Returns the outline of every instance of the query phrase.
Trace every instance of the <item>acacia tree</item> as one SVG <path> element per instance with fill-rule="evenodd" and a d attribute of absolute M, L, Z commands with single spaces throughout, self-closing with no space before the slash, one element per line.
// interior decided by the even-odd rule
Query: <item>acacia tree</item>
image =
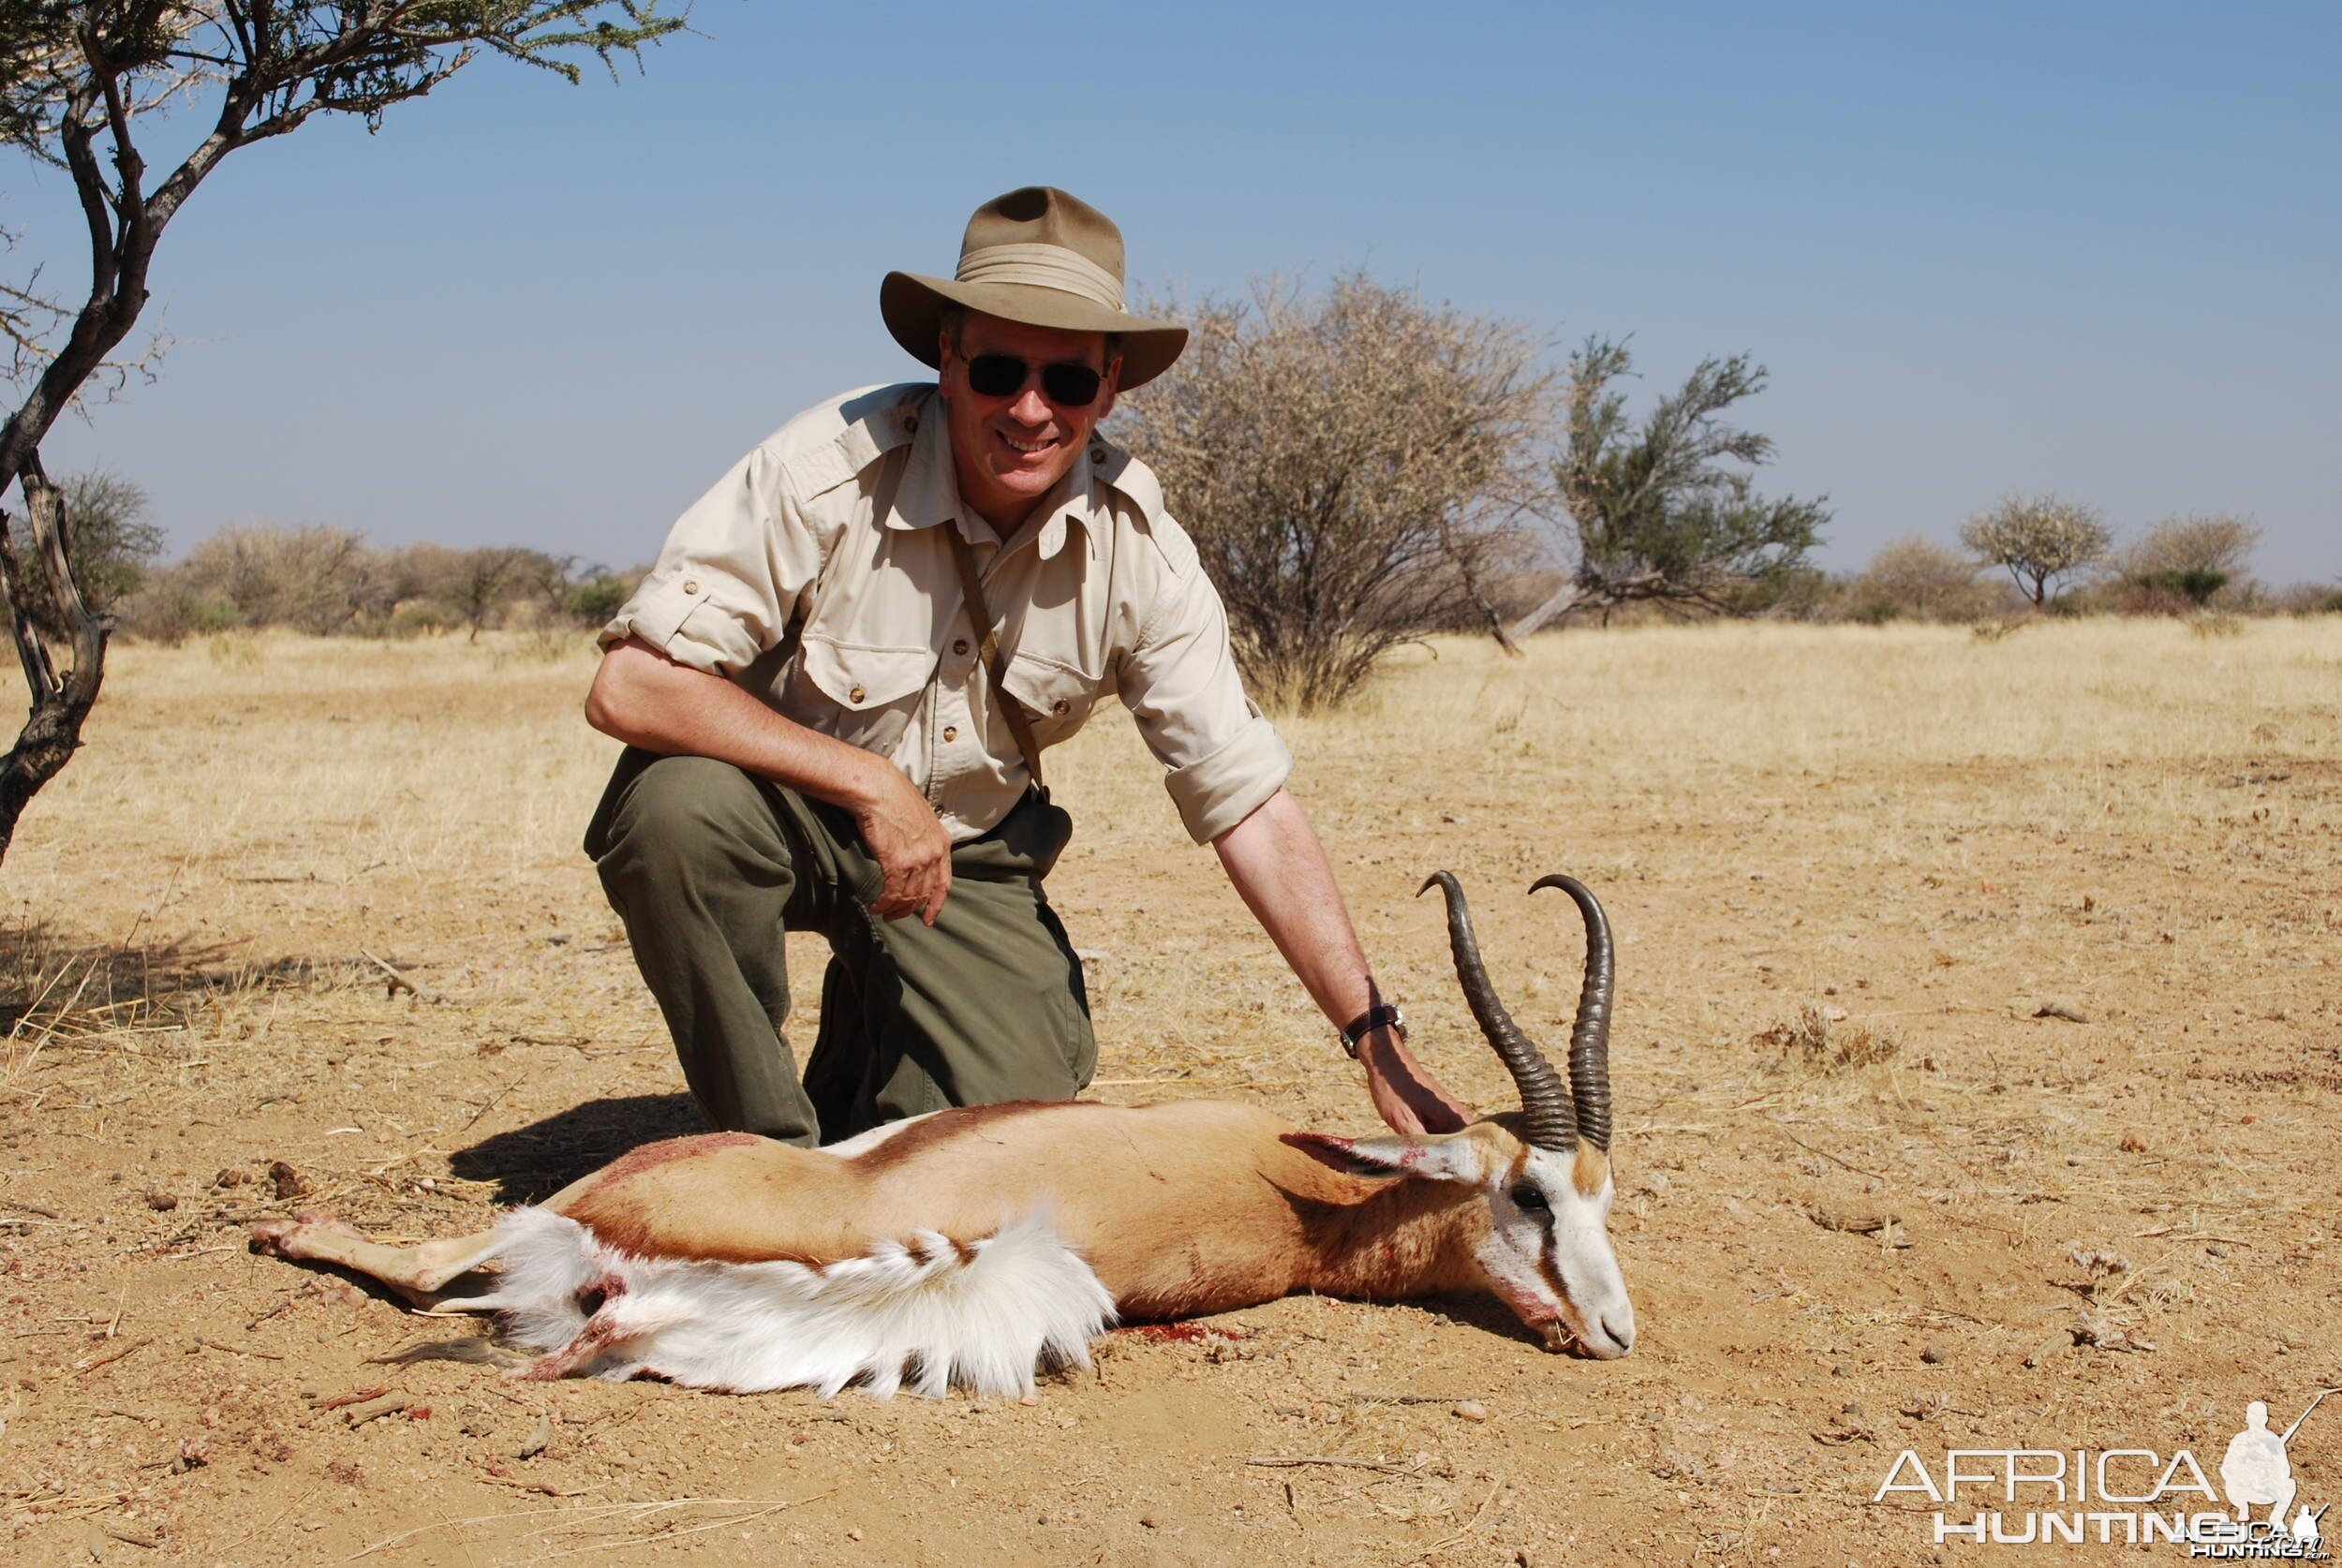
<path fill-rule="evenodd" d="M 1306 710 L 1340 703 L 1391 647 L 1428 628 L 1474 614 L 1494 623 L 1484 585 L 1515 542 L 1508 520 L 1525 483 L 1528 446 L 1549 411 L 1550 379 L 1534 342 L 1518 328 L 1427 303 L 1411 288 L 1386 287 L 1354 272 L 1336 278 L 1322 299 L 1265 283 L 1248 300 L 1209 302 L 1189 313 L 1193 335 L 1178 372 L 1117 409 L 1130 443 L 1161 476 L 1224 599 L 1238 661 L 1264 700 Z"/>
<path fill-rule="evenodd" d="M 0 511 L 0 595 L 33 700 L 28 722 L 0 765 L 0 858 L 28 801 L 69 759 L 101 683 L 110 620 L 91 609 L 77 586 L 59 489 L 44 473 L 39 448 L 58 418 L 111 368 L 148 301 L 150 268 L 164 229 L 203 180 L 234 151 L 292 131 L 319 113 L 356 114 L 374 126 L 390 107 L 424 96 L 485 52 L 580 80 L 579 57 L 591 54 L 611 69 L 685 23 L 660 0 L 14 0 L 0 4 L 0 142 L 69 175 L 86 231 L 90 283 L 79 304 L 51 299 L 35 278 L 0 284 L 0 332 L 10 348 L 18 403 L 0 428 L 0 497 L 13 488 L 22 496 L 21 520 Z M 198 134 L 157 180 L 149 167 L 149 134 L 191 126 Z M 53 643 L 39 633 L 42 619 L 69 629 Z M 20 551 L 8 532 L 20 520 L 30 537 Z M 42 563 L 39 574 L 8 569 L 28 556 Z M 37 592 L 51 601 L 37 616 L 28 597 Z"/>
<path fill-rule="evenodd" d="M 1728 613 L 1737 594 L 1803 569 L 1829 513 L 1822 499 L 1759 498 L 1748 471 L 1772 455 L 1771 438 L 1721 422 L 1726 409 L 1764 388 L 1768 373 L 1744 355 L 1702 361 L 1678 392 L 1664 398 L 1636 425 L 1615 383 L 1633 368 L 1627 344 L 1596 336 L 1589 338 L 1568 362 L 1565 451 L 1551 466 L 1551 496 L 1558 504 L 1572 570 L 1559 590 L 1510 629 L 1518 639 L 1561 615 L 1638 601 L 1658 602 L 1684 612 Z"/>
<path fill-rule="evenodd" d="M 2003 567 L 2036 607 L 2046 606 L 2053 584 L 2105 558 L 2112 542 L 2112 531 L 2097 509 L 2053 495 L 2006 497 L 1990 510 L 1966 519 L 1960 530 L 1961 542 L 1988 565 Z"/>

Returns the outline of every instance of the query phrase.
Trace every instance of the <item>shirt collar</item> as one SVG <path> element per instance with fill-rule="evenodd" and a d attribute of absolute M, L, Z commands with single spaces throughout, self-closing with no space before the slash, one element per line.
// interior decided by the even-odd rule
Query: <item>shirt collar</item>
<path fill-rule="evenodd" d="M 914 425 L 906 465 L 883 522 L 890 528 L 911 531 L 956 519 L 971 542 L 1000 542 L 997 530 L 960 501 L 950 443 L 947 416 L 940 398 L 931 389 L 905 407 Z M 1090 517 L 1096 505 L 1093 463 L 1099 450 L 1094 440 L 1084 447 L 1066 474 L 1041 503 L 1018 538 L 1032 537 L 1039 559 L 1051 559 L 1066 546 L 1069 525 L 1082 525 L 1086 541 L 1096 537 Z"/>

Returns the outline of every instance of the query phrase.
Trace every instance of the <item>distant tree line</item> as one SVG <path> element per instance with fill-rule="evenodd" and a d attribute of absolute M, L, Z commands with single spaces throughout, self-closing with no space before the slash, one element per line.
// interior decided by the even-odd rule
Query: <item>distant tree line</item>
<path fill-rule="evenodd" d="M 1817 620 L 1978 620 L 2030 612 L 2342 609 L 2342 594 L 2325 586 L 2273 595 L 2246 575 L 2258 531 L 2242 517 L 2186 515 L 2156 523 L 2125 549 L 2096 509 L 2053 496 L 2009 497 L 1961 525 L 1962 553 L 1915 538 L 1888 546 L 1861 573 L 1832 577 L 1811 560 L 1832 516 L 1825 497 L 1765 496 L 1755 475 L 1775 453 L 1771 438 L 1735 422 L 1741 407 L 1765 388 L 1768 372 L 1746 354 L 1710 357 L 1636 409 L 1623 389 L 1636 373 L 1625 341 L 1593 335 L 1557 368 L 1525 328 L 1457 311 L 1350 272 L 1315 295 L 1272 281 L 1236 300 L 1157 303 L 1193 324 L 1191 346 L 1178 369 L 1117 407 L 1115 429 L 1157 472 L 1226 599 L 1238 659 L 1263 700 L 1304 710 L 1341 703 L 1390 648 L 1427 630 L 1485 629 L 1509 649 L 1541 627 L 1652 616 L 1766 615 Z"/>
<path fill-rule="evenodd" d="M 1542 627 L 1653 617 L 1763 616 L 1817 621 L 1979 621 L 2041 613 L 2342 610 L 2342 594 L 2324 586 L 2271 593 L 2248 575 L 2259 531 L 2240 516 L 2186 514 L 2152 524 L 2126 545 L 2097 509 L 2060 496 L 2011 496 L 1963 522 L 1957 550 L 1916 537 L 1887 545 L 1860 572 L 1832 576 L 1810 559 L 1831 515 L 1825 500 L 1760 496 L 1753 480 L 1774 444 L 1729 417 L 1766 384 L 1766 371 L 1745 355 L 1709 358 L 1635 414 L 1622 387 L 1634 374 L 1626 343 L 1593 336 L 1556 367 L 1523 329 L 1428 303 L 1413 291 L 1348 273 L 1319 294 L 1267 284 L 1246 298 L 1184 307 L 1195 335 L 1178 374 L 1123 404 L 1114 428 L 1151 466 L 1221 587 L 1239 659 L 1264 702 L 1305 710 L 1341 703 L 1397 644 L 1430 631 L 1481 630 L 1510 647 Z M 163 540 L 136 484 L 94 473 L 63 483 L 63 529 L 84 599 L 131 635 L 166 641 L 234 629 L 280 627 L 319 635 L 467 635 L 502 627 L 588 628 L 609 619 L 643 576 L 525 547 L 370 546 L 357 531 L 330 525 L 238 524 L 200 542 L 178 564 L 156 566 Z M 41 560 L 7 560 L 20 581 L 40 583 Z"/>
<path fill-rule="evenodd" d="M 482 630 L 504 628 L 597 628 L 615 614 L 645 573 L 642 568 L 619 571 L 568 556 L 519 546 L 458 548 L 431 543 L 373 548 L 357 530 L 328 525 L 238 524 L 202 540 L 179 563 L 158 567 L 165 535 L 149 518 L 149 500 L 141 487 L 107 473 L 70 477 L 63 482 L 63 522 L 82 598 L 92 610 L 111 616 L 118 632 L 164 643 L 230 629 L 281 628 L 319 635 L 400 636 L 454 632 L 475 639 Z M 20 573 L 37 574 L 38 561 L 15 563 Z"/>

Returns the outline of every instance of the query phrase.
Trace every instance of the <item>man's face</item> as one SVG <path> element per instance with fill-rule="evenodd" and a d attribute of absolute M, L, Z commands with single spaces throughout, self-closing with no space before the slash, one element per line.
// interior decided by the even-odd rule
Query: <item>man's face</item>
<path fill-rule="evenodd" d="M 1012 532 L 1073 466 L 1093 427 L 1111 411 L 1121 362 L 1105 358 L 1105 334 L 1035 327 L 970 311 L 956 345 L 947 332 L 941 342 L 941 381 L 958 485 L 963 500 L 997 528 Z M 1086 406 L 1053 401 L 1043 382 L 1043 367 L 1059 363 L 1083 366 L 1104 375 L 1096 396 Z M 979 394 L 969 383 L 969 362 L 984 356 L 1007 356 L 1024 362 L 1030 369 L 1015 391 L 998 395 Z"/>

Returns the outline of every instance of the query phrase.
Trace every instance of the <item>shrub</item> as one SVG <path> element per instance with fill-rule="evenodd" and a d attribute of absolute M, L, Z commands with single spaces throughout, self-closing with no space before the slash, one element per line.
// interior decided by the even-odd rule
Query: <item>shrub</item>
<path fill-rule="evenodd" d="M 2305 583 L 2295 584 L 2272 594 L 2266 601 L 2266 607 L 2271 613 L 2296 615 L 2311 615 L 2326 614 L 2342 614 L 2342 587 L 2332 584 Z"/>
<path fill-rule="evenodd" d="M 2174 582 L 2201 583 L 2216 578 L 2224 583 L 2243 573 L 2260 539 L 2260 530 L 2247 519 L 2231 515 L 2189 513 L 2168 518 L 2151 525 L 2125 555 L 2128 572 L 2142 577 L 2160 576 Z"/>
<path fill-rule="evenodd" d="M 631 591 L 625 580 L 606 570 L 600 570 L 571 587 L 565 604 L 566 611 L 582 624 L 598 628 L 612 619 L 624 605 Z"/>
<path fill-rule="evenodd" d="M 2002 613 L 2008 606 L 2008 590 L 1985 580 L 1976 563 L 1916 536 L 1886 545 L 1846 587 L 1842 611 L 1850 619 L 1876 625 L 1898 619 L 1970 623 Z"/>
<path fill-rule="evenodd" d="M 383 634 L 391 638 L 407 639 L 439 634 L 452 629 L 459 623 L 442 605 L 426 599 L 411 599 L 400 601 L 393 609 L 383 629 Z"/>
<path fill-rule="evenodd" d="M 128 635 L 175 646 L 191 636 L 208 635 L 243 625 L 243 618 L 234 602 L 222 595 L 201 593 L 171 570 L 153 574 L 143 587 L 125 599 L 116 608 L 118 629 Z"/>
<path fill-rule="evenodd" d="M 197 595 L 223 598 L 233 603 L 245 626 L 282 626 L 317 634 L 343 633 L 363 616 L 385 621 L 396 600 L 395 589 L 356 531 L 325 525 L 289 525 L 250 523 L 230 527 L 200 543 L 176 573 Z"/>
<path fill-rule="evenodd" d="M 1178 373 L 1134 395 L 1116 413 L 1133 449 L 1156 470 L 1223 594 L 1238 658 L 1263 702 L 1308 709 L 1340 703 L 1393 645 L 1477 608 L 1481 625 L 1497 625 L 1497 613 L 1482 590 L 1510 543 L 1508 502 L 1526 493 L 1530 444 L 1550 404 L 1535 341 L 1517 327 L 1460 313 L 1351 272 L 1318 298 L 1264 284 L 1246 301 L 1211 301 L 1190 312 L 1193 334 Z"/>

